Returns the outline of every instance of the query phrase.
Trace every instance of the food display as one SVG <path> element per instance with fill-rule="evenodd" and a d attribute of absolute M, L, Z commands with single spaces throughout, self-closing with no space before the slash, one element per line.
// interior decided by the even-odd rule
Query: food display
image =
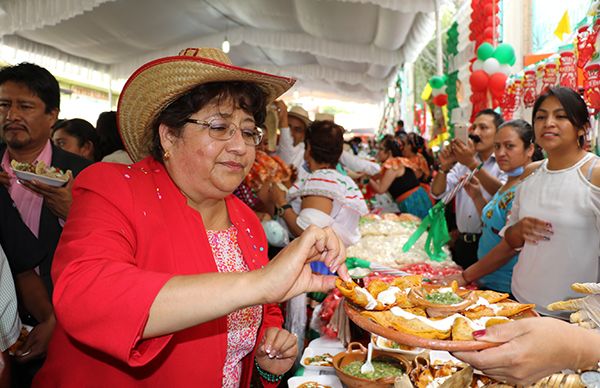
<path fill-rule="evenodd" d="M 304 365 L 319 366 L 329 366 L 329 367 L 333 366 L 333 357 L 332 355 L 328 353 L 323 353 L 325 354 L 322 354 L 304 358 L 303 363 Z"/>
<path fill-rule="evenodd" d="M 361 238 L 357 244 L 348 247 L 346 256 L 364 259 L 386 266 L 396 268 L 411 264 L 427 262 L 436 267 L 456 267 L 448 254 L 447 259 L 441 262 L 432 262 L 426 253 L 424 248 L 427 234 L 422 235 L 408 252 L 403 252 L 402 248 L 419 226 L 420 220 L 415 216 L 404 214 L 398 216 L 394 214 L 386 214 L 382 216 L 370 215 L 361 218 L 359 225 Z"/>
<path fill-rule="evenodd" d="M 424 284 L 420 275 L 411 275 L 395 278 L 389 282 L 374 279 L 364 288 L 352 281 L 346 282 L 338 278 L 335 285 L 349 302 L 345 306 L 349 318 L 364 329 L 406 345 L 426 347 L 431 349 L 452 350 L 484 348 L 494 344 L 474 341 L 472 331 L 484 329 L 493 325 L 507 322 L 515 317 L 520 317 L 525 314 L 535 315 L 531 311 L 536 305 L 518 303 L 507 300 L 509 295 L 492 291 L 459 289 L 455 281 L 450 288 Z"/>

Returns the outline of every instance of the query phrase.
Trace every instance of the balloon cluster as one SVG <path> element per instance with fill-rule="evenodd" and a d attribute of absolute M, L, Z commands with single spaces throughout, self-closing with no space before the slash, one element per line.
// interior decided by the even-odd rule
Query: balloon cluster
<path fill-rule="evenodd" d="M 511 72 L 511 67 L 515 64 L 516 60 L 514 50 L 511 45 L 505 43 L 498 45 L 495 49 L 490 43 L 484 42 L 477 48 L 477 59 L 473 64 L 472 69 L 473 71 L 470 78 L 471 89 L 474 95 L 486 94 L 488 89 L 492 96 L 493 107 L 497 107 L 504 93 L 506 81 Z"/>
<path fill-rule="evenodd" d="M 446 75 L 440 76 L 434 76 L 430 78 L 428 82 L 432 89 L 433 102 L 435 105 L 440 107 L 446 105 L 448 102 L 448 96 L 446 92 Z"/>
<path fill-rule="evenodd" d="M 471 0 L 471 5 L 472 11 L 471 18 L 471 22 L 469 26 L 470 32 L 469 39 L 475 42 L 477 47 L 485 42 L 493 43 L 496 35 L 496 29 L 500 23 L 500 21 L 497 15 L 499 11 L 499 0 Z"/>

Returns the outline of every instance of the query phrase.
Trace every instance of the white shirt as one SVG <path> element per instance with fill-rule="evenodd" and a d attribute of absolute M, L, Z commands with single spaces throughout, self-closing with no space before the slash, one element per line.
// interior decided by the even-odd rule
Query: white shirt
<path fill-rule="evenodd" d="M 600 228 L 600 188 L 592 185 L 580 171 L 580 167 L 594 155 L 589 154 L 572 167 L 561 170 L 548 170 L 546 161 L 518 187 L 507 225 L 513 225 L 522 218 L 533 217 L 552 223 L 553 234 L 548 241 L 539 241 L 536 245 L 525 243 L 513 272 L 511 289 L 517 300 L 523 303 L 535 303 L 540 313 L 568 318 L 569 313 L 550 312 L 545 307 L 554 301 L 583 297 L 570 289 L 571 284 L 577 282 L 599 282 Z"/>
<path fill-rule="evenodd" d="M 294 146 L 289 127 L 284 128 L 280 128 L 281 131 L 277 153 L 285 163 L 293 165 L 297 170 L 301 169 L 304 163 L 304 158 L 305 146 L 303 141 Z M 365 173 L 368 175 L 375 175 L 379 173 L 381 169 L 379 164 L 359 157 L 348 151 L 343 151 L 339 161 L 345 168 L 358 173 Z"/>
<path fill-rule="evenodd" d="M 8 261 L 2 248 L 0 246 L 0 352 L 3 352 L 16 342 L 20 334 L 21 322 L 17 313 L 17 299 L 12 275 Z"/>
<path fill-rule="evenodd" d="M 321 169 L 306 175 L 305 179 L 299 180 L 290 188 L 287 197 L 293 209 L 298 215 L 297 223 L 303 230 L 312 223 L 320 227 L 330 226 L 347 246 L 357 243 L 360 238 L 360 234 L 358 226 L 360 217 L 368 213 L 368 209 L 362 193 L 353 180 L 333 169 Z M 322 196 L 332 200 L 333 206 L 329 215 L 315 209 L 301 209 L 302 196 L 317 196 Z"/>
<path fill-rule="evenodd" d="M 457 193 L 455 198 L 456 202 L 456 221 L 459 232 L 464 233 L 482 233 L 482 225 L 481 218 L 473 201 L 464 188 Z M 446 177 L 446 191 L 438 196 L 433 195 L 434 198 L 438 199 L 442 198 L 451 191 L 460 181 L 463 176 L 468 175 L 471 171 L 468 167 L 457 162 L 454 167 L 449 171 Z M 500 169 L 493 154 L 484 162 L 482 169 L 486 170 L 491 175 L 499 179 L 502 184 L 506 183 L 507 177 Z M 482 186 L 482 192 L 484 199 L 488 202 L 492 196 Z"/>

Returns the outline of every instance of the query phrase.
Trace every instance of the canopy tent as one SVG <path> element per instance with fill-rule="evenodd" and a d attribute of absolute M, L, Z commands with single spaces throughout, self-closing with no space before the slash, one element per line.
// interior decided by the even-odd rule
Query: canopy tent
<path fill-rule="evenodd" d="M 398 65 L 414 61 L 434 33 L 435 27 L 434 13 L 436 0 L 131 0 L 0 0 L 0 37 L 4 46 L 56 59 L 57 63 L 78 65 L 79 71 L 106 75 L 113 80 L 125 79 L 141 64 L 158 57 L 176 54 L 180 48 L 206 46 L 219 48 L 226 37 L 230 43 L 232 62 L 238 65 L 298 78 L 299 82 L 294 90 L 333 93 L 360 101 L 378 101 L 382 99 Z"/>

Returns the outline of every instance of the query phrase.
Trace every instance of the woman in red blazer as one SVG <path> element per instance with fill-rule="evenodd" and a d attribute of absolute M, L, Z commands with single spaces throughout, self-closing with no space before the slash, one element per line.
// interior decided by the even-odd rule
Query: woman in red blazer
<path fill-rule="evenodd" d="M 332 289 L 334 278 L 311 274 L 309 261 L 321 260 L 347 280 L 344 246 L 331 230 L 312 227 L 268 263 L 266 240 L 260 223 L 252 211 L 231 194 L 242 181 L 254 162 L 255 146 L 261 141 L 265 106 L 293 85 L 294 80 L 232 66 L 224 53 L 215 49 L 186 49 L 179 56 L 163 58 L 144 65 L 130 77 L 119 99 L 118 117 L 121 135 L 135 165 L 99 163 L 85 170 L 74 183 L 74 200 L 54 261 L 52 273 L 55 284 L 54 303 L 58 323 L 49 347 L 47 361 L 36 377 L 34 386 L 55 387 L 199 387 L 248 387 L 252 373 L 258 373 L 266 385 L 275 385 L 293 364 L 298 350 L 295 336 L 281 328 L 282 316 L 277 303 L 306 291 Z"/>

